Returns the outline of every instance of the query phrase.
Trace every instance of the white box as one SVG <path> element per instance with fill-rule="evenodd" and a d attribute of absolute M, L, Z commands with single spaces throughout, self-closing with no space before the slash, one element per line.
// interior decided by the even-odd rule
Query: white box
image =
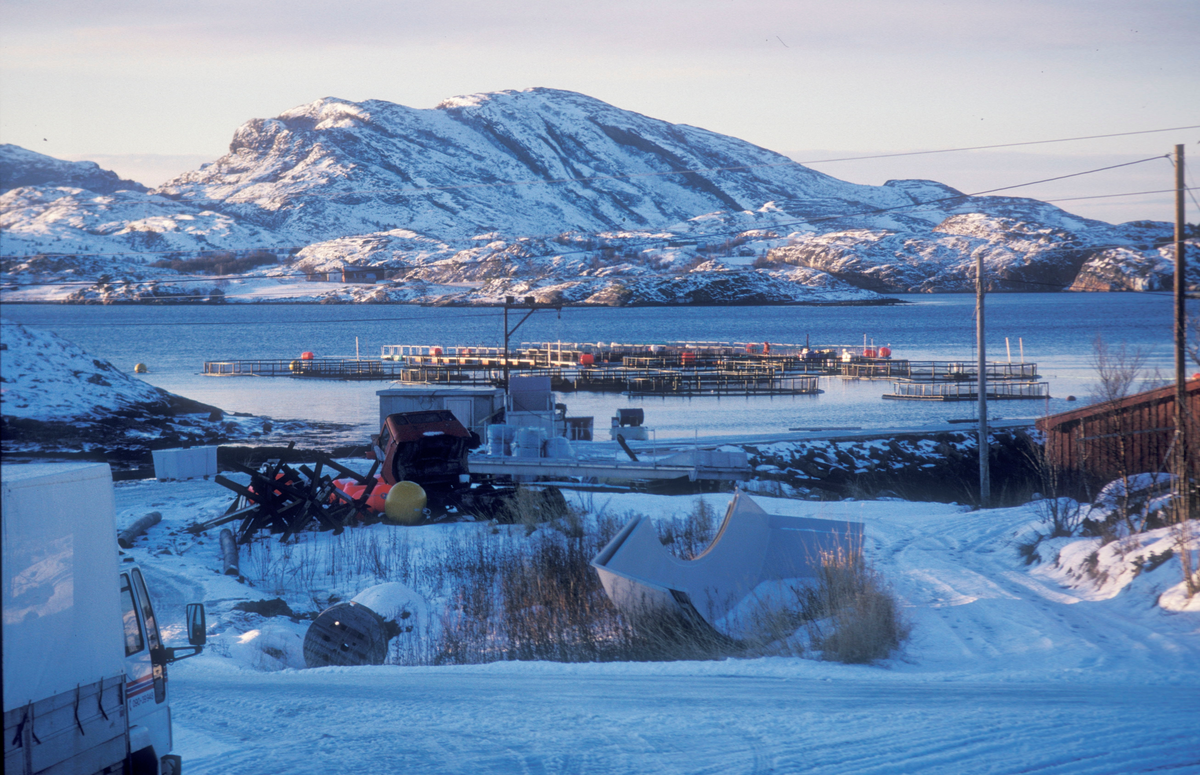
<path fill-rule="evenodd" d="M 217 475 L 217 446 L 212 446 L 157 450 L 152 451 L 156 480 L 178 480 Z"/>

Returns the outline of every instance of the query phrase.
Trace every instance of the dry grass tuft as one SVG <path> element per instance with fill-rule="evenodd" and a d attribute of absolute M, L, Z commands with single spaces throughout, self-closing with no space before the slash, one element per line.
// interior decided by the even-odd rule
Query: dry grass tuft
<path fill-rule="evenodd" d="M 811 647 L 821 652 L 822 659 L 854 664 L 867 663 L 886 658 L 904 644 L 911 632 L 911 627 L 902 614 L 897 598 L 877 570 L 867 562 L 860 551 L 839 550 L 821 554 L 821 572 L 816 584 L 798 595 L 808 631 Z"/>

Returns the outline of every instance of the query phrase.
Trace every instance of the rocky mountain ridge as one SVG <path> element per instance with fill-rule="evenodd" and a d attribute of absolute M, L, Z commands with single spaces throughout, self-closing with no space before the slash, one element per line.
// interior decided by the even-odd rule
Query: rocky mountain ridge
<path fill-rule="evenodd" d="M 116 173 L 103 169 L 92 161 L 72 162 L 58 159 L 10 144 L 0 144 L 0 193 L 23 187 L 74 187 L 84 189 L 100 194 L 111 194 L 117 191 L 133 191 L 144 193 L 150 189 L 134 181 L 120 178 Z"/>
<path fill-rule="evenodd" d="M 1154 290 L 1169 282 L 1173 261 L 1170 226 L 1152 221 L 1115 225 L 1082 218 L 1037 200 L 1014 197 L 972 197 L 933 181 L 891 181 L 880 187 L 843 182 L 739 139 L 643 116 L 570 91 L 532 89 L 457 97 L 425 111 L 376 100 L 357 103 L 329 97 L 241 127 L 235 132 L 228 154 L 153 191 L 113 188 L 73 167 L 58 168 L 21 149 L 0 154 L 3 179 L 26 182 L 0 194 L 0 259 L 6 300 L 32 300 L 36 283 L 79 282 L 54 297 L 66 301 L 198 300 L 203 298 L 299 300 L 491 303 L 516 293 L 571 303 L 791 303 L 871 300 L 888 293 L 970 290 L 979 253 L 993 290 Z M 270 253 L 276 260 L 222 279 L 180 261 L 221 251 Z"/>

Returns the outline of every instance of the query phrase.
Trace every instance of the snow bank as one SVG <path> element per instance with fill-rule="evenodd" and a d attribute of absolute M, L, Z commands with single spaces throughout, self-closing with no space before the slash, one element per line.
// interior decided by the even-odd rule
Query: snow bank
<path fill-rule="evenodd" d="M 119 370 L 107 361 L 92 357 L 81 348 L 53 333 L 31 329 L 12 321 L 0 319 L 0 341 L 3 345 L 3 356 L 0 360 L 0 380 L 3 384 L 0 405 L 4 416 L 55 421 L 127 410 L 147 404 L 167 404 L 169 393 Z"/>
<path fill-rule="evenodd" d="M 207 445 L 263 435 L 265 420 L 247 415 L 228 415 L 221 410 L 162 390 L 118 369 L 108 361 L 92 357 L 80 347 L 55 334 L 28 328 L 9 320 L 0 320 L 0 415 L 3 419 L 3 448 L 5 453 L 81 453 L 117 464 L 150 462 L 149 449 L 194 445 Z M 296 423 L 280 424 L 280 432 L 297 427 Z"/>

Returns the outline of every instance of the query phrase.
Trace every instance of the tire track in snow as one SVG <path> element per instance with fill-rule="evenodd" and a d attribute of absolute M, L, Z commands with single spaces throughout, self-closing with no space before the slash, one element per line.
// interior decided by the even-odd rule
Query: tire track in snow
<path fill-rule="evenodd" d="M 756 772 L 886 773 L 929 772 L 961 773 L 1185 771 L 1200 758 L 1200 731 L 1193 722 L 1200 707 L 1195 686 L 1055 685 L 923 681 L 912 677 L 880 681 L 767 680 L 754 675 L 624 675 L 616 665 L 606 675 L 587 665 L 543 675 L 536 665 L 506 665 L 504 670 L 383 668 L 235 674 L 193 671 L 178 679 L 176 719 L 182 730 L 180 746 L 190 773 L 321 773 L 337 771 L 471 772 L 739 773 Z M 188 739 L 220 741 L 222 748 L 187 750 Z"/>

